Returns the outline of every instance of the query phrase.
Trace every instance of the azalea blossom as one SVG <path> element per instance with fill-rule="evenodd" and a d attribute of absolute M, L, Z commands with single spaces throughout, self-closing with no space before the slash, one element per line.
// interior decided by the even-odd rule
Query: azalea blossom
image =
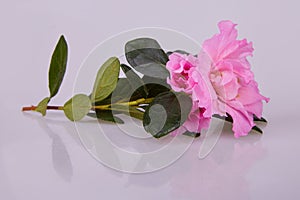
<path fill-rule="evenodd" d="M 248 134 L 254 125 L 253 118 L 253 114 L 260 118 L 262 115 L 262 100 L 268 102 L 269 99 L 261 95 L 258 88 L 258 85 L 254 79 L 254 75 L 250 68 L 250 65 L 247 59 L 248 56 L 252 56 L 253 49 L 252 44 L 245 39 L 241 40 L 237 40 L 237 31 L 235 28 L 236 24 L 234 24 L 230 21 L 221 21 L 218 25 L 220 33 L 215 35 L 210 39 L 203 42 L 203 51 L 211 58 L 211 62 L 210 66 L 211 70 L 210 77 L 211 82 L 217 94 L 218 98 L 217 103 L 226 109 L 225 110 L 233 119 L 233 130 L 236 137 Z M 217 109 L 221 106 L 216 106 L 214 112 L 219 115 L 223 111 Z"/>
<path fill-rule="evenodd" d="M 190 124 L 196 124 L 198 133 L 203 128 L 207 128 L 211 117 L 215 114 L 222 116 L 230 115 L 233 120 L 233 130 L 235 137 L 243 136 L 248 134 L 254 125 L 253 116 L 262 117 L 262 100 L 268 102 L 269 99 L 261 95 L 259 90 L 249 63 L 247 57 L 252 55 L 253 50 L 252 43 L 245 40 L 237 40 L 237 31 L 234 24 L 230 21 L 221 21 L 218 25 L 220 32 L 203 43 L 203 50 L 199 53 L 197 57 L 190 55 L 183 55 L 176 53 L 169 56 L 169 61 L 166 68 L 170 71 L 170 77 L 167 81 L 171 86 L 174 91 L 180 92 L 184 92 L 190 95 L 193 101 L 193 108 L 187 121 L 174 133 L 181 133 L 185 130 L 191 130 L 196 131 L 196 129 L 192 129 Z M 198 117 L 194 117 L 195 113 Z"/>
<path fill-rule="evenodd" d="M 169 60 L 166 66 L 169 71 L 171 76 L 167 80 L 168 84 L 170 84 L 173 90 L 177 92 L 183 92 L 190 95 L 193 99 L 193 104 L 192 109 L 187 119 L 181 127 L 172 132 L 172 136 L 173 135 L 181 134 L 187 131 L 196 133 L 200 132 L 202 128 L 208 128 L 211 116 L 212 115 L 211 100 L 209 89 L 206 86 L 206 81 L 202 75 L 199 71 L 200 60 L 192 55 L 183 55 L 178 53 L 174 53 L 169 56 Z M 203 95 L 201 99 L 197 99 L 197 95 L 193 94 L 196 92 L 200 93 Z"/>

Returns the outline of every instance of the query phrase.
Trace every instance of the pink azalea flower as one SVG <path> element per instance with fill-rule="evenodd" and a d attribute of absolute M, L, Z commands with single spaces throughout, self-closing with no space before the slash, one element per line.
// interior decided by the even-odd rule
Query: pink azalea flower
<path fill-rule="evenodd" d="M 225 115 L 224 110 L 219 110 L 220 107 L 225 108 L 225 112 L 229 114 L 233 119 L 233 130 L 236 137 L 247 135 L 254 125 L 253 118 L 253 114 L 260 118 L 262 115 L 262 100 L 269 102 L 269 99 L 261 95 L 259 92 L 258 86 L 254 79 L 254 75 L 250 69 L 250 65 L 247 59 L 248 56 L 252 56 L 253 49 L 252 42 L 248 43 L 246 39 L 242 40 L 237 40 L 237 31 L 234 24 L 230 21 L 221 21 L 218 25 L 221 33 L 215 35 L 210 39 L 206 40 L 203 44 L 203 50 L 211 59 L 210 68 L 210 79 L 218 97 L 216 105 L 213 112 L 217 114 L 221 114 Z"/>
<path fill-rule="evenodd" d="M 166 66 L 170 73 L 170 78 L 167 79 L 168 84 L 170 84 L 173 90 L 177 92 L 183 92 L 190 95 L 193 101 L 193 106 L 188 118 L 182 126 L 175 130 L 172 134 L 173 135 L 181 134 L 187 131 L 196 133 L 200 132 L 202 128 L 208 128 L 210 120 L 212 114 L 211 101 L 211 97 L 210 92 L 206 84 L 207 80 L 209 82 L 207 74 L 201 74 L 205 72 L 199 71 L 200 60 L 192 55 L 183 55 L 178 53 L 174 53 L 169 56 L 169 60 Z M 201 94 L 201 98 L 198 97 L 200 96 L 196 94 Z"/>
<path fill-rule="evenodd" d="M 235 137 L 243 136 L 248 134 L 254 125 L 253 116 L 262 117 L 262 100 L 267 102 L 270 100 L 259 93 L 258 86 L 254 79 L 247 57 L 252 55 L 253 50 L 252 43 L 248 43 L 247 40 L 237 40 L 237 31 L 234 24 L 230 21 L 221 21 L 219 24 L 220 33 L 207 40 L 203 44 L 203 49 L 197 57 L 190 55 L 183 55 L 178 53 L 174 53 L 169 56 L 169 60 L 166 66 L 170 73 L 170 77 L 167 81 L 175 92 L 184 92 L 192 97 L 193 104 L 193 108 L 188 118 L 184 124 L 172 133 L 173 135 L 182 133 L 186 131 L 195 132 L 199 132 L 204 128 L 208 128 L 211 117 L 216 114 L 226 117 L 228 113 L 233 119 L 233 129 Z"/>

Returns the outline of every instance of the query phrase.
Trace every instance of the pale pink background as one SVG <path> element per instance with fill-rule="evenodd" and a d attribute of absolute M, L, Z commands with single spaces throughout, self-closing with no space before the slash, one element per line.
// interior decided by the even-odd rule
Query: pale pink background
<path fill-rule="evenodd" d="M 300 123 L 298 112 L 300 110 L 299 95 L 300 16 L 299 11 L 300 4 L 295 0 L 265 0 L 239 1 L 235 0 L 223 1 L 208 0 L 204 1 L 163 1 L 159 0 L 145 1 L 68 1 L 54 0 L 50 1 L 16 0 L 1 2 L 0 11 L 0 48 L 1 62 L 0 85 L 1 96 L 0 105 L 0 199 L 9 200 L 96 199 L 249 199 L 300 199 L 300 160 L 300 136 L 298 127 Z M 103 166 L 91 157 L 82 146 L 78 138 L 74 133 L 74 126 L 59 114 L 50 114 L 45 121 L 36 115 L 20 113 L 21 106 L 37 102 L 47 95 L 47 73 L 50 53 L 60 34 L 65 34 L 70 47 L 69 68 L 58 96 L 53 100 L 53 104 L 63 102 L 70 97 L 78 68 L 83 60 L 95 45 L 113 35 L 128 29 L 147 26 L 155 26 L 174 29 L 182 32 L 200 42 L 217 32 L 216 23 L 222 19 L 229 19 L 239 24 L 238 28 L 241 38 L 245 37 L 254 42 L 255 51 L 251 63 L 263 94 L 271 98 L 270 104 L 266 105 L 264 114 L 269 121 L 262 137 L 254 135 L 236 140 L 231 134 L 224 134 L 214 150 L 205 160 L 198 160 L 197 155 L 202 140 L 197 140 L 183 157 L 170 167 L 152 174 L 134 175 L 117 172 Z M 52 118 L 59 118 L 58 122 L 53 122 Z"/>

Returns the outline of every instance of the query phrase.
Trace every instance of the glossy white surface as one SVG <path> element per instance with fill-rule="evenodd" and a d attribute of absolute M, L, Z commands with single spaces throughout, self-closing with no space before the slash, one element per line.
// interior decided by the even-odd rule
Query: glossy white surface
<path fill-rule="evenodd" d="M 72 1 L 9 1 L 1 4 L 0 12 L 1 30 L 0 45 L 1 64 L 0 83 L 1 98 L 0 103 L 0 199 L 6 200 L 99 199 L 238 199 L 300 199 L 300 159 L 299 109 L 299 48 L 300 44 L 299 5 L 297 1 L 208 1 L 184 1 L 180 2 L 155 0 L 147 3 L 146 8 L 138 1 L 105 1 L 101 2 L 87 1 L 81 3 Z M 90 50 L 100 42 L 114 34 L 133 28 L 144 26 L 158 26 L 178 30 L 201 42 L 217 32 L 216 23 L 222 19 L 230 19 L 237 23 L 240 35 L 254 42 L 255 52 L 251 62 L 262 92 L 271 98 L 271 102 L 265 106 L 264 116 L 269 120 L 269 124 L 265 127 L 263 136 L 252 134 L 247 137 L 236 139 L 227 130 L 222 134 L 220 140 L 209 156 L 202 160 L 198 160 L 198 153 L 203 137 L 197 139 L 183 156 L 171 166 L 153 173 L 135 175 L 118 172 L 104 166 L 95 160 L 83 147 L 76 133 L 74 124 L 65 119 L 62 113 L 49 112 L 48 116 L 44 118 L 35 113 L 21 113 L 21 106 L 34 104 L 47 95 L 47 70 L 50 54 L 58 37 L 62 32 L 66 35 L 70 48 L 69 67 L 59 95 L 53 100 L 52 104 L 61 104 L 72 95 L 73 84 L 79 66 Z"/>

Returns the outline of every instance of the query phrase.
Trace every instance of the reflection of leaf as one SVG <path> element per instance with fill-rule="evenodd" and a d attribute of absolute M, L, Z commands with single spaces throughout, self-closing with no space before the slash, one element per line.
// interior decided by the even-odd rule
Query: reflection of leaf
<path fill-rule="evenodd" d="M 59 89 L 63 79 L 66 69 L 67 60 L 68 54 L 68 47 L 65 39 L 64 36 L 61 36 L 58 42 L 52 55 L 49 71 L 49 83 L 50 97 L 52 97 L 56 95 Z"/>
<path fill-rule="evenodd" d="M 107 60 L 101 67 L 98 72 L 97 75 L 94 85 L 93 91 L 91 95 L 93 102 L 100 101 L 104 99 L 110 95 L 114 90 L 116 87 L 118 80 L 119 73 L 120 69 L 120 63 L 118 58 L 114 57 L 112 57 Z"/>
<path fill-rule="evenodd" d="M 186 95 L 182 93 L 177 94 L 170 92 L 164 92 L 155 97 L 153 101 L 149 105 L 146 109 L 144 114 L 143 125 L 146 131 L 152 134 L 155 138 L 159 138 L 166 135 L 176 129 L 181 125 L 182 125 L 187 118 L 190 112 L 192 106 L 192 102 L 190 98 Z"/>
<path fill-rule="evenodd" d="M 92 106 L 90 101 L 89 97 L 83 94 L 77 94 L 68 101 L 65 104 L 63 108 L 64 112 L 68 119 L 69 119 L 72 121 L 77 121 L 81 119 L 88 113 Z"/>
<path fill-rule="evenodd" d="M 61 177 L 67 181 L 70 181 L 73 174 L 73 170 L 71 161 L 69 155 L 65 146 L 62 140 L 58 135 L 55 134 L 51 137 L 53 138 L 52 147 L 52 155 L 53 165 L 55 170 L 60 176 Z"/>
<path fill-rule="evenodd" d="M 53 166 L 57 174 L 63 179 L 68 182 L 71 180 L 73 173 L 73 169 L 71 160 L 69 154 L 65 145 L 63 141 L 60 136 L 53 132 L 53 130 L 48 126 L 48 122 L 47 120 L 47 124 L 45 120 L 39 118 L 35 118 L 41 127 L 48 135 L 52 140 L 52 156 Z M 63 127 L 65 127 L 65 124 L 63 124 Z"/>
<path fill-rule="evenodd" d="M 128 62 L 134 69 L 143 74 L 148 76 L 153 77 L 164 79 L 168 77 L 169 73 L 165 66 L 168 60 L 168 56 L 166 54 L 161 48 L 157 41 L 153 39 L 149 38 L 139 38 L 130 41 L 126 43 L 125 48 L 125 55 Z"/>

